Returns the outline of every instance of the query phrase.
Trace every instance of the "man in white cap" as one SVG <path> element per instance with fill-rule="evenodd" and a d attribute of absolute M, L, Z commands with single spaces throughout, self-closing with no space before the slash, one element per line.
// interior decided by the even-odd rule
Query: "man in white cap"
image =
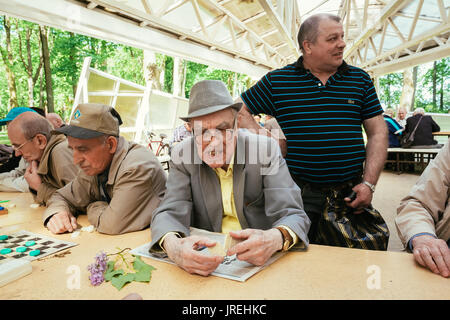
<path fill-rule="evenodd" d="M 109 234 L 120 234 L 140 230 L 149 226 L 153 210 L 157 207 L 164 194 L 165 188 L 166 176 L 161 165 L 154 155 L 143 146 L 130 142 L 119 136 L 119 126 L 122 122 L 119 114 L 112 107 L 100 104 L 87 103 L 78 105 L 69 124 L 55 130 L 67 135 L 69 147 L 73 152 L 73 162 L 81 168 L 82 172 L 69 184 L 55 193 L 49 201 L 49 205 L 43 216 L 43 222 L 51 232 L 56 233 L 73 232 L 77 227 L 76 214 L 80 212 L 86 212 L 89 222 L 96 227 L 99 232 Z"/>
<path fill-rule="evenodd" d="M 257 265 L 263 265 L 276 251 L 292 249 L 303 250 L 309 245 L 307 235 L 310 222 L 304 211 L 299 188 L 291 178 L 277 143 L 274 139 L 237 130 L 237 114 L 243 104 L 234 102 L 223 81 L 205 80 L 194 85 L 190 93 L 189 114 L 181 120 L 189 121 L 194 137 L 187 138 L 174 147 L 165 197 L 159 208 L 155 211 L 152 219 L 151 234 L 152 238 L 150 252 L 157 256 L 167 256 L 184 270 L 206 276 L 213 272 L 223 260 L 222 255 L 207 255 L 196 250 L 204 246 L 215 247 L 215 242 L 206 238 L 190 235 L 190 226 L 210 231 L 226 233 L 239 242 L 228 250 L 227 255 L 236 255 L 237 259 Z"/>

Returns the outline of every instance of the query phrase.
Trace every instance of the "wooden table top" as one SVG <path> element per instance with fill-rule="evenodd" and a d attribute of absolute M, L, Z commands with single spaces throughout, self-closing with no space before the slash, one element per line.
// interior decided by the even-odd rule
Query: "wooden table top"
<path fill-rule="evenodd" d="M 176 266 L 143 257 L 145 262 L 155 267 L 150 283 L 129 283 L 120 292 L 108 282 L 96 287 L 91 286 L 88 276 L 87 266 L 93 262 L 96 254 L 102 250 L 108 253 L 116 253 L 118 248 L 134 248 L 150 240 L 150 229 L 117 236 L 83 232 L 76 238 L 71 238 L 71 234 L 53 235 L 42 225 L 41 215 L 45 208 L 32 209 L 29 205 L 33 202 L 30 194 L 12 193 L 0 193 L 0 200 L 10 199 L 17 207 L 9 209 L 8 217 L 0 216 L 0 233 L 5 234 L 20 230 L 25 230 L 80 244 L 68 249 L 68 253 L 62 257 L 51 256 L 32 262 L 32 273 L 6 285 L 0 289 L 0 299 L 120 299 L 130 293 L 138 293 L 145 299 L 233 300 L 330 299 L 450 299 L 450 280 L 434 274 L 415 263 L 412 254 L 401 252 L 386 252 L 313 245 L 305 252 L 290 252 L 243 283 L 212 276 L 206 277 L 190 274 Z M 79 270 L 79 289 L 70 286 L 75 270 Z M 78 220 L 81 226 L 89 226 L 86 216 L 80 216 Z"/>
<path fill-rule="evenodd" d="M 436 136 L 446 136 L 450 137 L 450 131 L 441 131 L 439 132 L 433 132 L 432 134 Z"/>

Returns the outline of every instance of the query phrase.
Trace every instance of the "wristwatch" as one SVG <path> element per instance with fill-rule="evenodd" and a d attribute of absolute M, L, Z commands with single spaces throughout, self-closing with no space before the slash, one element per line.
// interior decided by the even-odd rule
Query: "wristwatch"
<path fill-rule="evenodd" d="M 367 181 L 364 181 L 361 183 L 367 185 L 371 190 L 373 194 L 375 191 L 375 189 L 376 185 L 372 184 L 371 183 Z"/>
<path fill-rule="evenodd" d="M 283 243 L 281 251 L 287 251 L 292 244 L 293 243 L 293 239 L 289 232 L 284 228 L 282 227 L 276 227 L 276 229 L 277 229 L 281 232 L 283 240 Z"/>

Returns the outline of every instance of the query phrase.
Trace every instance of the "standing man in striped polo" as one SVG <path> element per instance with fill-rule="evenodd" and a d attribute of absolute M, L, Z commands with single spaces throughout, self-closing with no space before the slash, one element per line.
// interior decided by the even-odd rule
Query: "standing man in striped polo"
<path fill-rule="evenodd" d="M 240 114 L 239 126 L 264 134 L 268 134 L 255 126 L 251 114 L 265 113 L 275 117 L 287 138 L 279 143 L 282 150 L 287 147 L 286 159 L 291 175 L 301 188 L 305 209 L 312 222 L 309 236 L 311 243 L 369 249 L 387 250 L 389 231 L 382 217 L 371 205 L 373 193 L 387 155 L 388 137 L 382 109 L 373 84 L 368 74 L 361 69 L 347 64 L 343 59 L 345 45 L 343 27 L 338 16 L 327 14 L 319 14 L 309 17 L 301 26 L 298 35 L 298 42 L 303 55 L 294 63 L 268 73 L 256 84 L 241 95 L 244 105 Z M 367 144 L 365 147 L 361 124 L 367 136 Z"/>

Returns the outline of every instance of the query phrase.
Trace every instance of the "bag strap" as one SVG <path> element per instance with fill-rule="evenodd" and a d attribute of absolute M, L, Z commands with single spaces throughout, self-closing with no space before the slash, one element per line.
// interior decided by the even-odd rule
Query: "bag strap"
<path fill-rule="evenodd" d="M 419 124 L 423 117 L 424 116 L 421 116 L 414 129 L 411 134 L 412 135 L 414 136 L 415 134 L 415 132 Z"/>

